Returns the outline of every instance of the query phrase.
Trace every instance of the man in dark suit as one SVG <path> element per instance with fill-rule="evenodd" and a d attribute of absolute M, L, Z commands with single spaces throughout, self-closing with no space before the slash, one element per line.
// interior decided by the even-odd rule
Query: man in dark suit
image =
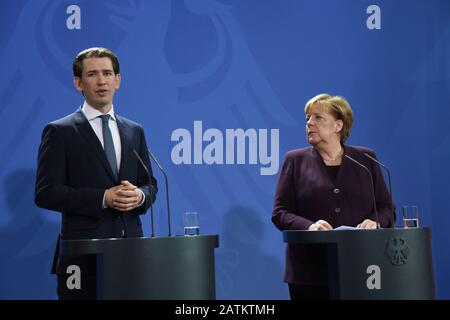
<path fill-rule="evenodd" d="M 144 131 L 141 125 L 119 116 L 114 112 L 113 99 L 114 93 L 120 86 L 120 69 L 118 59 L 114 53 L 104 48 L 90 48 L 79 53 L 73 62 L 74 82 L 76 89 L 84 94 L 85 100 L 81 108 L 74 113 L 50 123 L 44 128 L 39 152 L 35 196 L 35 202 L 40 207 L 62 213 L 62 224 L 59 240 L 142 237 L 143 233 L 139 216 L 144 213 L 155 199 L 157 184 L 152 174 L 147 149 Z M 57 245 L 52 271 L 58 275 L 58 294 L 60 299 L 75 298 L 95 298 L 96 284 L 95 273 L 87 272 L 88 277 L 82 278 L 82 290 L 69 290 L 66 285 L 68 264 L 84 265 L 89 270 L 89 261 L 83 260 L 75 261 L 59 254 Z M 150 171 L 150 178 L 133 151 L 136 150 Z"/>

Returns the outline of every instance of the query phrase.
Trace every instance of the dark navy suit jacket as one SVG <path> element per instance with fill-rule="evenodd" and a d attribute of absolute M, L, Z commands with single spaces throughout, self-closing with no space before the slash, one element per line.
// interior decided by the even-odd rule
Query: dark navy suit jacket
<path fill-rule="evenodd" d="M 101 144 L 88 121 L 80 109 L 74 113 L 47 125 L 43 131 L 41 144 L 39 150 L 35 195 L 35 202 L 40 207 L 62 213 L 62 221 L 60 237 L 64 240 L 75 239 L 120 238 L 124 233 L 126 237 L 142 237 L 143 235 L 139 214 L 144 214 L 154 199 L 157 191 L 157 184 L 152 175 L 143 128 L 138 124 L 117 115 L 116 118 L 121 140 L 121 161 L 117 180 L 115 179 Z M 145 202 L 140 207 L 128 212 L 122 212 L 108 208 L 102 208 L 104 194 L 106 189 L 118 185 L 121 180 L 127 180 L 141 189 L 145 195 Z M 133 149 L 137 151 L 150 171 L 151 181 L 135 155 Z"/>
<path fill-rule="evenodd" d="M 326 220 L 334 228 L 343 225 L 356 226 L 364 220 L 369 219 L 376 221 L 369 175 L 365 170 L 344 156 L 335 182 L 331 178 L 319 153 L 313 147 L 308 147 L 291 151 L 287 153 L 280 173 L 274 201 L 272 220 L 279 230 L 307 230 L 311 224 L 320 219 Z M 324 248 L 319 245 L 315 247 L 306 247 L 302 245 L 287 245 L 286 252 L 286 264 L 284 280 L 289 283 L 318 285 L 327 283 L 326 257 Z M 376 157 L 373 151 L 365 147 L 344 146 L 344 152 L 364 165 L 372 172 L 379 220 L 382 227 L 392 226 L 395 219 L 392 215 L 390 198 L 379 165 L 367 158 L 364 153 Z"/>

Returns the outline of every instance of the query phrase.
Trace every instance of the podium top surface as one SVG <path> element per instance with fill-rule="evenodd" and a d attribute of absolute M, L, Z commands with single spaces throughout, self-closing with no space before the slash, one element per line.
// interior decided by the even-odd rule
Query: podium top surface
<path fill-rule="evenodd" d="M 219 244 L 219 239 L 218 235 L 197 235 L 193 236 L 152 237 L 132 238 L 120 238 L 98 239 L 70 240 L 62 240 L 60 243 L 61 254 L 66 254 L 95 253 L 102 252 L 111 248 L 125 250 L 132 248 L 135 250 L 157 248 L 165 250 L 170 250 L 174 248 L 182 249 L 184 247 L 189 248 L 196 247 L 200 248 L 203 247 L 218 248 Z"/>
<path fill-rule="evenodd" d="M 380 237 L 393 237 L 397 236 L 412 237 L 420 237 L 431 238 L 431 228 L 427 227 L 421 227 L 417 228 L 411 228 L 407 229 L 403 228 L 390 228 L 367 230 L 369 229 L 338 230 L 317 231 L 299 230 L 289 230 L 283 231 L 283 241 L 287 243 L 332 243 L 349 240 L 353 241 L 377 238 Z"/>

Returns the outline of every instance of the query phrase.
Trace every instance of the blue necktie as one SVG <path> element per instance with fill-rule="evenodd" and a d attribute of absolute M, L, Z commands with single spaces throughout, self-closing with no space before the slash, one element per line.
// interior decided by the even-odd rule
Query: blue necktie
<path fill-rule="evenodd" d="M 114 145 L 111 132 L 108 124 L 110 116 L 111 115 L 108 114 L 100 116 L 101 120 L 102 118 L 102 130 L 103 134 L 104 150 L 108 161 L 115 177 L 117 179 L 118 174 L 117 170 L 117 163 Z"/>

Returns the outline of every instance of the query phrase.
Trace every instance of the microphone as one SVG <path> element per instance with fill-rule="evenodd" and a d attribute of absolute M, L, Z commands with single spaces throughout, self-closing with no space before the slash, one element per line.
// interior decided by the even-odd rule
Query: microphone
<path fill-rule="evenodd" d="M 391 213 L 394 220 L 393 223 L 395 227 L 396 217 L 393 200 L 392 191 L 391 176 L 390 171 L 386 165 L 385 165 L 375 158 L 371 156 L 367 153 L 364 153 L 364 155 L 376 163 L 381 167 L 386 170 L 388 177 L 388 185 L 390 197 L 391 207 Z"/>
<path fill-rule="evenodd" d="M 150 173 L 147 167 L 144 162 L 135 149 L 133 149 L 133 151 L 140 163 L 148 175 L 149 181 L 148 185 L 149 183 L 150 199 L 150 205 L 151 225 L 151 236 L 153 239 L 154 235 L 154 224 L 153 203 L 153 186 L 151 185 L 151 181 L 152 181 Z"/>
<path fill-rule="evenodd" d="M 159 168 L 163 174 L 164 176 L 165 181 L 166 199 L 167 210 L 168 224 L 168 235 L 169 237 L 172 236 L 171 225 L 171 219 L 169 201 L 169 197 L 168 180 L 167 175 L 165 171 L 162 167 L 161 165 L 152 152 L 148 148 L 148 152 L 150 156 Z"/>
<path fill-rule="evenodd" d="M 369 175 L 371 184 L 371 187 L 373 202 L 374 209 L 376 220 L 377 229 L 380 229 L 380 226 L 378 214 L 376 203 L 376 201 L 374 189 L 373 177 L 372 174 L 368 168 L 356 160 L 349 156 L 345 154 L 344 155 L 344 156 L 355 163 L 361 167 L 366 170 L 366 171 Z"/>

